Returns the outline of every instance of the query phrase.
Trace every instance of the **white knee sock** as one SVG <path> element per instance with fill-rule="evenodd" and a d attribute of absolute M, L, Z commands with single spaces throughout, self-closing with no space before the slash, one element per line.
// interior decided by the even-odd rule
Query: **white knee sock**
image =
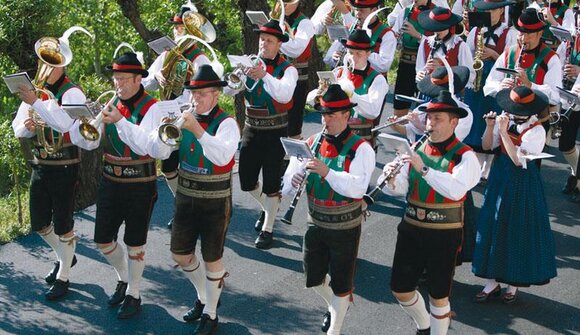
<path fill-rule="evenodd" d="M 125 257 L 123 247 L 116 242 L 113 242 L 110 246 L 105 248 L 101 249 L 101 251 L 109 263 L 109 264 L 113 266 L 117 274 L 119 281 L 128 282 L 127 261 Z"/>
<path fill-rule="evenodd" d="M 506 288 L 506 293 L 510 293 L 514 295 L 515 295 L 518 289 L 519 288 L 511 285 L 508 285 L 507 290 Z"/>
<path fill-rule="evenodd" d="M 328 335 L 340 335 L 341 328 L 347 311 L 350 304 L 350 295 L 342 297 L 337 296 L 333 294 L 329 310 L 331 314 L 331 323 L 328 331 L 327 332 Z"/>
<path fill-rule="evenodd" d="M 576 170 L 579 158 L 579 151 L 577 147 L 574 147 L 573 152 L 563 153 L 563 155 L 566 160 L 570 165 L 572 172 L 573 176 L 577 176 L 577 172 Z"/>
<path fill-rule="evenodd" d="M 483 290 L 485 293 L 489 293 L 493 291 L 497 286 L 498 284 L 496 280 L 494 279 L 486 279 L 485 286 Z"/>
<path fill-rule="evenodd" d="M 128 285 L 127 289 L 126 294 L 138 299 L 140 298 L 140 285 L 142 278 L 145 265 L 144 257 L 145 253 L 143 246 L 140 247 L 128 249 Z"/>
<path fill-rule="evenodd" d="M 213 321 L 217 317 L 217 306 L 224 284 L 224 278 L 230 275 L 224 270 L 217 272 L 206 272 L 207 276 L 206 281 L 206 289 L 207 301 L 204 308 L 203 313 L 208 314 Z"/>
<path fill-rule="evenodd" d="M 258 183 L 259 184 L 255 186 L 257 187 L 249 192 L 252 197 L 254 197 L 262 209 L 263 211 L 264 209 L 264 201 L 266 201 L 266 196 L 263 192 L 262 194 L 262 184 Z"/>
<path fill-rule="evenodd" d="M 174 196 L 175 196 L 178 185 L 178 176 L 177 174 L 172 178 L 167 178 L 166 176 L 166 181 L 169 188 L 173 195 Z"/>
<path fill-rule="evenodd" d="M 182 268 L 187 278 L 191 281 L 195 288 L 197 292 L 197 296 L 199 300 L 200 300 L 202 304 L 206 304 L 206 274 L 204 265 L 197 259 L 195 263 L 195 261 L 188 265 L 183 267 Z"/>
<path fill-rule="evenodd" d="M 330 306 L 332 297 L 333 296 L 333 292 L 330 286 L 329 285 L 330 281 L 330 277 L 327 273 L 325 281 L 320 285 L 311 288 L 322 297 L 328 306 Z"/>
<path fill-rule="evenodd" d="M 431 316 L 430 320 L 431 322 L 431 330 L 430 335 L 446 335 L 450 324 L 450 319 L 449 315 L 450 309 L 450 303 L 443 307 L 437 307 L 430 304 L 430 308 Z"/>
<path fill-rule="evenodd" d="M 403 302 L 399 301 L 400 305 L 406 314 L 410 316 L 414 321 L 416 323 L 417 329 L 426 329 L 430 327 L 430 318 L 429 314 L 426 309 L 425 301 L 419 292 L 415 290 L 415 296 L 411 300 L 407 302 Z"/>
<path fill-rule="evenodd" d="M 74 234 L 70 237 L 60 237 L 60 257 L 59 255 L 60 262 L 60 266 L 59 271 L 57 275 L 57 279 L 66 282 L 68 281 L 73 258 L 75 253 L 76 245 L 76 237 Z"/>
<path fill-rule="evenodd" d="M 54 233 L 54 229 L 53 225 L 50 225 L 47 232 L 43 233 L 38 232 L 38 234 L 52 249 L 56 256 L 57 260 L 61 261 L 60 260 L 60 256 L 59 255 L 60 253 L 59 248 L 60 250 L 60 245 L 59 236 Z"/>
<path fill-rule="evenodd" d="M 272 232 L 277 213 L 280 205 L 280 198 L 276 195 L 272 197 L 267 196 L 264 203 L 265 216 L 264 223 L 262 229 L 263 231 Z"/>

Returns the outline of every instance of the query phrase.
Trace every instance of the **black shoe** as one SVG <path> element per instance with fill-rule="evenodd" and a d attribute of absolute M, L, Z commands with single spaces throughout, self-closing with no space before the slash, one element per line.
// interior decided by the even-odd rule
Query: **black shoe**
<path fill-rule="evenodd" d="M 124 300 L 123 303 L 119 309 L 117 316 L 118 319 L 126 319 L 130 318 L 134 316 L 140 311 L 141 305 L 141 298 L 137 299 L 131 296 L 132 295 L 127 295 Z"/>
<path fill-rule="evenodd" d="M 200 300 L 196 299 L 194 307 L 189 310 L 183 316 L 183 320 L 187 322 L 193 322 L 201 318 L 205 304 L 202 304 Z"/>
<path fill-rule="evenodd" d="M 118 281 L 115 291 L 110 297 L 108 300 L 108 304 L 111 306 L 115 306 L 121 303 L 125 300 L 126 296 L 126 292 L 128 285 L 128 283 L 122 281 Z"/>
<path fill-rule="evenodd" d="M 208 314 L 203 314 L 201 318 L 201 320 L 194 334 L 197 335 L 209 335 L 214 334 L 218 326 L 219 317 L 218 319 L 217 315 L 213 321 Z"/>
<path fill-rule="evenodd" d="M 172 228 L 172 224 L 173 226 L 174 219 L 172 218 L 167 224 L 167 228 L 171 230 Z"/>
<path fill-rule="evenodd" d="M 47 283 L 51 285 L 55 283 L 57 279 L 57 275 L 60 268 L 60 262 L 55 260 L 53 269 L 46 275 L 44 279 Z M 74 254 L 73 259 L 71 264 L 71 268 L 75 266 L 77 262 L 76 254 L 75 256 Z"/>
<path fill-rule="evenodd" d="M 577 180 L 576 176 L 572 175 L 571 174 L 568 178 L 566 183 L 563 189 L 562 188 L 562 193 L 567 194 L 573 194 L 573 193 L 576 189 L 577 184 Z"/>
<path fill-rule="evenodd" d="M 330 327 L 331 321 L 331 314 L 328 310 L 327 312 L 325 312 L 321 326 L 321 328 L 322 332 L 326 333 Z"/>
<path fill-rule="evenodd" d="M 429 335 L 430 333 L 430 327 L 426 329 L 417 329 L 416 334 L 417 335 Z"/>
<path fill-rule="evenodd" d="M 580 192 L 575 192 L 575 194 L 570 198 L 570 202 L 571 201 L 576 204 L 580 204 Z"/>
<path fill-rule="evenodd" d="M 271 246 L 273 239 L 273 233 L 272 233 L 265 231 L 260 231 L 259 235 L 255 241 L 255 247 L 261 249 L 269 249 Z"/>
<path fill-rule="evenodd" d="M 47 300 L 52 301 L 57 300 L 65 296 L 68 292 L 69 285 L 69 281 L 56 280 L 53 286 L 46 292 L 45 296 Z"/>
<path fill-rule="evenodd" d="M 262 228 L 265 218 L 265 211 L 261 211 L 260 217 L 259 218 L 256 222 L 254 228 L 257 232 L 260 232 Z"/>

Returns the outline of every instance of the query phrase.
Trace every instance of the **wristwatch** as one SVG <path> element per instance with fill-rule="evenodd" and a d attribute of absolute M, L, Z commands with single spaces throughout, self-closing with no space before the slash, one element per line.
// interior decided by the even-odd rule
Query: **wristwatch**
<path fill-rule="evenodd" d="M 425 165 L 424 165 L 421 170 L 421 175 L 424 176 L 429 172 L 429 167 Z"/>

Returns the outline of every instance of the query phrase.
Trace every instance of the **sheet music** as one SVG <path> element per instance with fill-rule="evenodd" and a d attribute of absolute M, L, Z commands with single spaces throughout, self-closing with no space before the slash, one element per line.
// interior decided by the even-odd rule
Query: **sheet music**
<path fill-rule="evenodd" d="M 542 152 L 543 153 L 535 154 L 529 153 L 525 155 L 521 155 L 520 157 L 530 161 L 533 160 L 538 159 L 542 159 L 555 157 L 554 155 Z"/>
<path fill-rule="evenodd" d="M 251 60 L 249 56 L 245 55 L 238 56 L 236 55 L 227 55 L 227 57 L 232 67 L 236 67 L 240 65 L 244 67 L 253 67 L 255 66 L 253 62 Z"/>
<path fill-rule="evenodd" d="M 402 137 L 396 136 L 386 133 L 379 133 L 379 137 L 388 151 L 393 151 L 398 154 L 406 154 L 410 155 L 413 151 L 411 148 L 407 139 Z"/>
<path fill-rule="evenodd" d="M 165 101 L 158 101 L 155 105 L 157 109 L 159 109 L 164 116 L 180 116 L 182 112 L 181 111 L 179 103 L 175 100 L 167 100 Z"/>
<path fill-rule="evenodd" d="M 267 23 L 269 20 L 265 13 L 262 11 L 247 11 L 245 12 L 251 23 L 256 25 L 260 27 Z"/>
<path fill-rule="evenodd" d="M 323 81 L 327 80 L 329 84 L 335 84 L 337 83 L 337 79 L 333 71 L 318 71 L 317 73 L 319 80 Z"/>
<path fill-rule="evenodd" d="M 342 25 L 330 25 L 328 26 L 327 27 L 327 33 L 329 37 L 330 40 L 334 41 L 342 39 L 348 39 L 348 31 L 346 27 Z"/>
<path fill-rule="evenodd" d="M 62 107 L 65 112 L 73 119 L 86 119 L 91 120 L 95 118 L 96 117 L 86 104 L 63 104 Z"/>
<path fill-rule="evenodd" d="M 297 157 L 297 159 L 301 161 L 305 159 L 310 159 L 314 158 L 314 157 L 307 142 L 290 138 L 280 138 L 285 151 L 287 155 L 293 157 Z"/>
<path fill-rule="evenodd" d="M 32 83 L 27 73 L 26 72 L 23 72 L 4 76 L 3 78 L 5 82 L 11 93 L 19 93 L 18 87 L 22 85 L 30 90 L 34 90 L 35 88 Z"/>
<path fill-rule="evenodd" d="M 177 44 L 167 36 L 163 36 L 163 37 L 153 40 L 147 43 L 150 48 L 158 55 L 162 53 L 167 50 L 170 50 L 177 46 Z"/>

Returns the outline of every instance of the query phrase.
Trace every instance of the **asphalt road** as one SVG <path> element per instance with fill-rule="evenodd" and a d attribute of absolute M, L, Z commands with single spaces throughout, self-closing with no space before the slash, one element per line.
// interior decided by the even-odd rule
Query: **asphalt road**
<path fill-rule="evenodd" d="M 116 275 L 92 242 L 95 210 L 93 206 L 76 215 L 78 264 L 71 271 L 71 291 L 62 302 L 47 302 L 43 296 L 48 287 L 42 279 L 52 266 L 53 255 L 36 234 L 22 237 L 12 243 L 0 246 L 0 334 L 193 334 L 196 325 L 182 323 L 181 316 L 195 301 L 195 290 L 182 272 L 174 268 L 169 251 L 169 232 L 165 225 L 172 215 L 173 208 L 171 196 L 163 181 L 159 180 L 159 199 L 154 210 L 146 252 L 146 266 L 142 286 L 143 310 L 135 319 L 121 321 L 116 319 L 116 310 L 107 307 L 106 299 L 116 286 Z M 221 298 L 219 334 L 322 334 L 319 327 L 325 308 L 322 299 L 312 291 L 304 288 L 301 248 L 306 209 L 305 200 L 301 201 L 294 215 L 294 224 L 289 226 L 276 221 L 274 247 L 266 251 L 256 249 L 253 243 L 256 236 L 253 225 L 259 213 L 256 203 L 250 196 L 240 191 L 237 174 L 234 178 L 234 211 L 226 242 L 224 261 L 230 274 Z M 542 171 L 550 210 L 550 218 L 557 247 L 558 276 L 548 285 L 521 289 L 517 303 L 507 306 L 497 299 L 484 304 L 475 304 L 470 300 L 481 288 L 482 280 L 472 275 L 470 263 L 457 267 L 450 306 L 457 314 L 448 334 L 580 334 L 580 221 L 578 207 L 570 202 L 559 192 L 568 174 L 562 157 L 556 148 L 548 148 L 556 157 L 543 163 Z M 354 302 L 349 309 L 342 334 L 414 334 L 414 324 L 399 307 L 389 290 L 390 273 L 396 238 L 396 226 L 402 214 L 404 201 L 381 195 L 369 219 L 364 225 L 359 254 Z M 375 177 L 393 156 L 383 147 L 379 147 Z M 320 129 L 316 115 L 308 115 L 303 134 L 308 135 Z M 477 187 L 474 193 L 476 207 L 481 207 L 483 187 Z M 283 216 L 290 200 L 284 199 L 279 217 Z"/>

